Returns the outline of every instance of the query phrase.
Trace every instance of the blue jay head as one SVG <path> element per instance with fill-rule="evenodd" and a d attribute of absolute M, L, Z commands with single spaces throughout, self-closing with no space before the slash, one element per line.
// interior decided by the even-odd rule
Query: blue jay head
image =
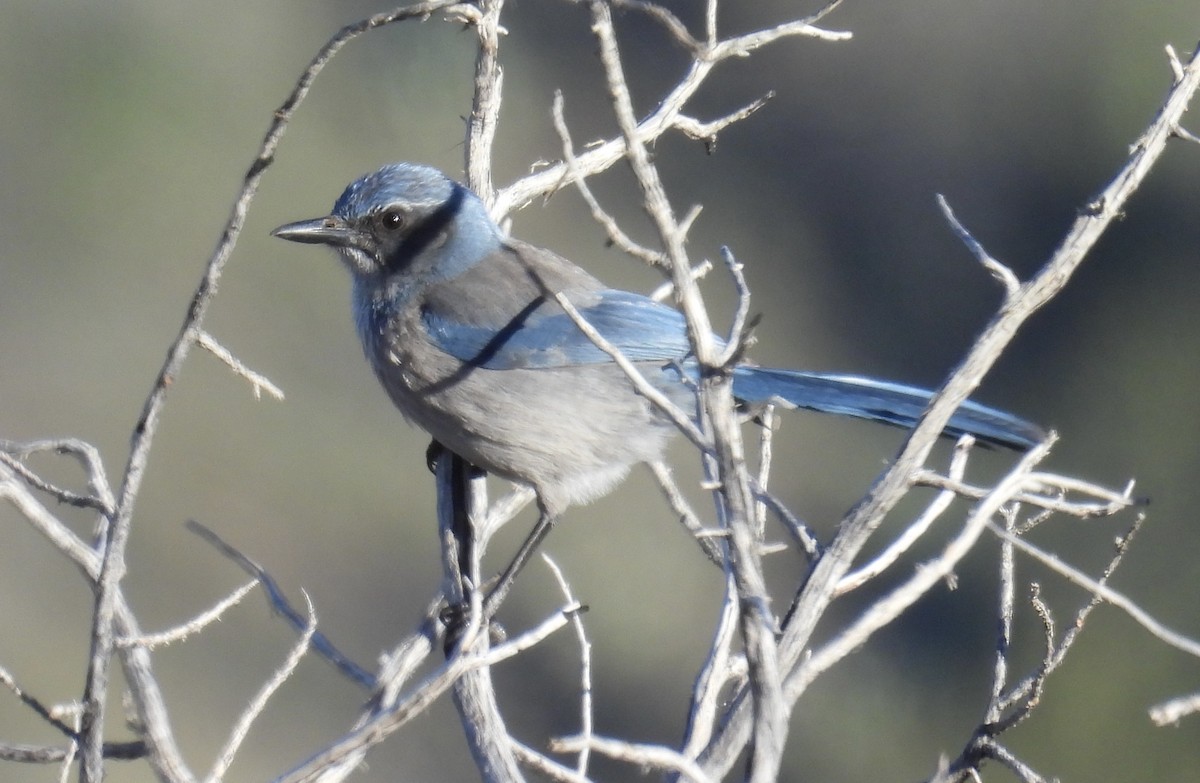
<path fill-rule="evenodd" d="M 396 273 L 409 274 L 420 271 L 451 278 L 500 245 L 501 233 L 476 195 L 432 167 L 408 163 L 394 163 L 352 181 L 337 200 L 329 216 L 280 225 L 271 235 L 297 242 L 332 246 L 355 277 L 378 280 Z"/>

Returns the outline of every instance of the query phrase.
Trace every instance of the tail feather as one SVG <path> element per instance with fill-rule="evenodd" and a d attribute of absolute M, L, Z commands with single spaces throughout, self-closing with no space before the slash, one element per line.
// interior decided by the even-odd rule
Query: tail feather
<path fill-rule="evenodd" d="M 733 390 L 736 397 L 751 404 L 773 402 L 815 411 L 872 420 L 906 428 L 913 427 L 924 411 L 932 395 L 930 390 L 858 376 L 783 370 L 754 367 L 739 367 L 734 370 Z M 1020 450 L 1031 448 L 1045 437 L 1045 432 L 1038 426 L 1011 414 L 967 400 L 963 403 L 949 421 L 942 434 L 953 437 L 970 434 L 985 443 Z"/>

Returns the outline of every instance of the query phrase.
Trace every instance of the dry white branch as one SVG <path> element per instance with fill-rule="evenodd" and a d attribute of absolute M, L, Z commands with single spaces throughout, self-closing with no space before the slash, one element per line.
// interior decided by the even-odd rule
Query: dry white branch
<path fill-rule="evenodd" d="M 595 783 L 591 779 L 567 767 L 515 739 L 512 743 L 514 753 L 520 763 L 529 768 L 546 776 L 549 780 L 558 781 L 562 783 Z"/>
<path fill-rule="evenodd" d="M 1186 696 L 1174 698 L 1153 706 L 1149 711 L 1150 718 L 1158 727 L 1175 724 L 1186 717 L 1200 711 L 1200 693 L 1195 693 Z"/>
<path fill-rule="evenodd" d="M 294 645 L 283 663 L 263 685 L 238 718 L 225 744 L 218 754 L 213 766 L 206 779 L 206 783 L 219 783 L 224 777 L 255 720 L 261 715 L 271 697 L 292 675 L 309 649 L 311 640 L 317 626 L 317 620 L 314 607 L 307 593 L 303 593 L 308 611 L 308 622 L 303 633 Z"/>
<path fill-rule="evenodd" d="M 178 337 L 173 341 L 135 425 L 123 479 L 106 538 L 100 571 L 96 579 L 96 594 L 91 633 L 91 644 L 83 695 L 85 712 L 81 727 L 81 754 L 80 783 L 99 783 L 104 778 L 103 741 L 115 633 L 114 620 L 123 601 L 119 588 L 126 571 L 126 548 L 131 534 L 133 514 L 144 478 L 150 452 L 165 403 L 167 390 L 177 377 L 202 332 L 203 323 L 214 298 L 225 266 L 235 247 L 263 174 L 273 161 L 275 152 L 297 106 L 305 98 L 318 74 L 346 43 L 367 31 L 405 19 L 427 17 L 454 4 L 445 0 L 430 0 L 379 14 L 342 28 L 314 57 L 285 101 L 274 113 L 273 121 L 244 177 L 219 241 L 209 259 L 186 314 Z M 174 768 L 173 760 L 155 771 L 171 780 L 191 780 L 184 767 Z"/>
<path fill-rule="evenodd" d="M 756 418 L 760 425 L 759 436 L 759 447 L 758 472 L 755 478 L 757 488 L 764 491 L 769 484 L 773 457 L 773 441 L 776 424 L 776 406 L 768 404 Z M 755 529 L 760 538 L 765 536 L 768 503 L 763 497 L 763 492 L 758 492 L 755 510 Z"/>
<path fill-rule="evenodd" d="M 150 650 L 186 639 L 190 635 L 199 632 L 212 623 L 220 620 L 224 612 L 236 605 L 252 590 L 258 585 L 259 581 L 255 579 L 242 586 L 213 606 L 185 623 L 162 632 L 147 634 L 134 638 L 119 637 L 116 642 L 119 647 L 139 646 Z"/>
<path fill-rule="evenodd" d="M 687 780 L 696 783 L 716 783 L 692 760 L 673 750 L 661 745 L 627 742 L 593 735 L 587 738 L 574 736 L 552 739 L 550 745 L 555 752 L 570 753 L 580 752 L 585 746 L 598 753 L 643 768 L 647 768 L 679 773 Z"/>
<path fill-rule="evenodd" d="M 260 399 L 263 391 L 278 400 L 284 400 L 284 392 L 266 377 L 250 368 L 238 359 L 226 348 L 219 343 L 216 339 L 206 332 L 198 330 L 196 337 L 197 344 L 208 351 L 214 356 L 227 365 L 235 374 L 247 380 L 251 385 L 255 399 Z"/>
<path fill-rule="evenodd" d="M 712 451 L 701 452 L 708 478 L 719 480 L 721 487 L 716 499 L 720 520 L 729 531 L 730 557 L 726 558 L 735 578 L 741 611 L 740 628 L 750 674 L 754 741 L 747 776 L 751 783 L 774 781 L 781 765 L 789 714 L 782 697 L 781 677 L 776 640 L 776 623 L 762 570 L 760 547 L 752 528 L 754 502 L 740 434 L 734 414 L 735 405 L 729 376 L 719 364 L 719 349 L 684 247 L 685 233 L 675 217 L 660 176 L 640 135 L 608 4 L 594 0 L 588 5 L 612 107 L 625 144 L 625 155 L 643 194 L 643 207 L 663 241 L 676 294 L 686 322 L 689 342 L 700 369 L 700 419 L 712 436 Z M 696 59 L 691 72 L 703 78 L 713 61 Z"/>
<path fill-rule="evenodd" d="M 1011 646 L 1015 601 L 1015 560 L 1013 548 L 1007 541 L 1001 545 L 1001 555 L 999 563 L 999 599 L 998 614 L 1000 622 L 993 669 L 992 688 L 989 704 L 984 717 L 985 723 L 995 723 L 1001 719 L 1003 709 L 1002 702 L 1008 679 L 1008 657 Z M 1016 527 L 1017 508 L 1015 504 L 1005 508 L 1002 514 L 1006 530 L 1011 531 Z"/>
<path fill-rule="evenodd" d="M 522 485 L 515 485 L 510 492 L 490 505 L 486 515 L 477 523 L 476 534 L 481 541 L 488 541 L 504 525 L 516 517 L 519 512 L 535 499 L 535 493 L 532 488 Z"/>
<path fill-rule="evenodd" d="M 937 558 L 919 566 L 913 575 L 873 604 L 836 636 L 799 665 L 795 672 L 784 681 L 789 704 L 795 701 L 813 679 L 867 641 L 875 632 L 889 624 L 953 572 L 957 564 L 971 549 L 990 523 L 991 518 L 1018 495 L 1033 467 L 1047 456 L 1049 445 L 1044 443 L 1025 454 L 1018 463 L 972 511 L 960 532 L 949 541 Z"/>
<path fill-rule="evenodd" d="M 54 497 L 56 501 L 78 507 L 94 509 L 106 518 L 111 517 L 115 509 L 115 500 L 98 450 L 90 444 L 78 439 L 68 438 L 33 441 L 25 443 L 4 440 L 0 440 L 0 463 L 4 463 L 33 487 Z M 83 495 L 58 487 L 43 479 L 25 465 L 23 461 L 38 453 L 64 454 L 74 458 L 85 471 L 91 495 Z"/>
<path fill-rule="evenodd" d="M 1100 582 L 1048 552 L 990 523 L 988 528 L 1001 539 L 1011 543 L 1015 548 L 1108 603 L 1123 610 L 1134 620 L 1162 642 L 1193 656 L 1200 657 L 1200 641 L 1172 630 L 1152 616 L 1132 599 Z"/>
<path fill-rule="evenodd" d="M 1183 66 L 1173 46 L 1169 43 L 1164 46 L 1168 60 L 1168 64 L 1171 70 L 1173 78 L 1173 83 L 1178 84 L 1184 79 L 1185 75 Z"/>
<path fill-rule="evenodd" d="M 725 590 L 717 625 L 705 662 L 698 675 L 691 702 L 682 753 L 686 758 L 694 759 L 710 740 L 722 703 L 722 695 L 731 684 L 740 685 L 746 671 L 745 658 L 733 655 L 733 645 L 737 637 L 739 613 L 736 587 L 731 574 L 727 569 L 725 583 Z"/>
<path fill-rule="evenodd" d="M 1042 509 L 1048 512 L 1061 513 L 1083 519 L 1095 517 L 1110 516 L 1135 505 L 1137 501 L 1132 497 L 1133 485 L 1132 481 L 1120 492 L 1074 478 L 1047 473 L 1036 472 L 1030 475 L 1025 490 L 1013 500 Z M 921 470 L 914 481 L 915 485 L 932 487 L 945 490 L 967 499 L 981 499 L 989 493 L 988 489 L 963 482 L 951 476 L 945 476 L 926 470 Z M 1094 499 L 1070 500 L 1066 494 L 1072 492 Z"/>
<path fill-rule="evenodd" d="M 583 606 L 576 601 L 565 605 L 533 627 L 519 635 L 491 648 L 482 654 L 474 656 L 473 665 L 477 667 L 488 667 L 509 659 L 535 646 L 566 625 L 583 610 Z"/>
<path fill-rule="evenodd" d="M 120 661 L 134 701 L 143 736 L 149 751 L 147 758 L 155 772 L 162 780 L 183 783 L 191 783 L 194 779 L 183 760 L 168 718 L 164 700 L 151 666 L 148 653 L 141 647 L 121 651 Z M 0 463 L 0 499 L 7 499 L 27 521 L 57 549 L 74 563 L 90 583 L 94 583 L 101 571 L 100 555 L 81 540 L 35 498 L 22 481 L 4 465 Z M 114 595 L 115 628 L 120 636 L 136 637 L 142 635 L 137 622 L 122 593 L 119 589 Z M 99 753 L 102 767 L 104 746 L 102 742 Z"/>
<path fill-rule="evenodd" d="M 661 461 L 652 461 L 648 466 L 669 504 L 685 528 L 696 540 L 708 559 L 719 567 L 723 567 L 725 556 L 720 544 L 712 539 L 726 535 L 724 531 L 705 527 L 676 483 L 668 465 Z"/>
<path fill-rule="evenodd" d="M 572 180 L 591 212 L 593 218 L 605 231 L 611 243 L 624 252 L 652 266 L 662 266 L 666 261 L 664 254 L 639 244 L 623 231 L 616 220 L 601 206 L 588 185 L 586 176 L 581 176 L 577 170 L 574 146 L 563 113 L 563 98 L 561 90 L 555 90 L 552 108 L 552 119 L 562 144 L 563 157 L 566 167 L 565 176 Z"/>
<path fill-rule="evenodd" d="M 468 624 L 456 648 L 464 652 L 456 654 L 409 693 L 400 695 L 384 704 L 376 704 L 368 716 L 349 734 L 313 756 L 305 763 L 276 779 L 276 783 L 306 783 L 319 780 L 325 783 L 344 779 L 360 762 L 365 751 L 381 742 L 412 719 L 421 714 L 438 698 L 449 690 L 467 673 L 481 667 L 485 668 L 527 647 L 531 640 L 539 640 L 566 624 L 569 612 L 577 611 L 579 607 L 566 607 L 517 639 L 478 656 L 468 651 L 474 648 L 481 626 Z"/>
<path fill-rule="evenodd" d="M 571 612 L 571 621 L 580 648 L 580 726 L 579 735 L 586 740 L 592 736 L 594 731 L 593 702 L 591 666 L 591 648 L 581 616 L 581 610 Z M 542 552 L 542 557 L 554 576 L 568 605 L 582 606 L 575 598 L 568 582 L 559 566 L 546 554 Z M 582 776 L 587 776 L 591 749 L 585 746 L 578 754 L 575 771 Z"/>
<path fill-rule="evenodd" d="M 842 578 L 835 589 L 835 595 L 842 595 L 856 589 L 882 573 L 891 566 L 921 538 L 949 506 L 957 493 L 948 488 L 938 493 L 922 514 L 898 536 L 873 560 Z M 956 443 L 948 473 L 948 483 L 959 484 L 965 473 L 968 457 L 975 441 L 972 436 L 967 435 L 960 438 Z M 981 492 L 980 499 L 987 493 Z"/>
<path fill-rule="evenodd" d="M 1119 216 L 1130 195 L 1135 192 L 1161 154 L 1200 83 L 1200 49 L 1183 69 L 1183 77 L 1172 87 L 1161 110 L 1137 144 L 1127 164 L 1091 205 L 1080 214 L 1047 264 L 1008 301 L 987 326 L 962 363 L 935 396 L 923 419 L 910 435 L 899 455 L 839 526 L 839 534 L 815 568 L 793 608 L 781 640 L 781 653 L 785 666 L 796 666 L 807 649 L 812 633 L 834 595 L 836 584 L 888 513 L 906 495 L 936 439 L 954 411 L 976 387 L 1018 330 L 1019 326 L 1061 291 L 1106 228 Z M 722 775 L 731 767 L 751 736 L 751 717 L 745 699 L 737 699 L 721 733 L 710 746 L 703 761 L 706 770 Z"/>
<path fill-rule="evenodd" d="M 684 109 L 705 82 L 714 67 L 727 60 L 746 56 L 756 49 L 785 37 L 806 36 L 832 41 L 849 40 L 851 33 L 825 31 L 813 25 L 839 4 L 834 2 L 809 17 L 766 30 L 757 31 L 725 41 L 716 39 L 716 3 L 710 3 L 706 12 L 707 43 L 696 42 L 682 24 L 665 23 L 665 28 L 693 54 L 694 61 L 688 71 L 658 103 L 653 111 L 639 123 L 634 124 L 633 140 L 640 145 L 650 143 L 673 129 L 708 130 L 706 142 L 713 131 L 698 120 L 684 115 Z M 566 163 L 558 163 L 526 176 L 498 192 L 492 208 L 492 215 L 502 217 L 540 197 L 546 196 L 578 177 L 591 176 L 611 167 L 625 156 L 629 135 L 623 131 L 621 136 L 609 139 L 592 146 L 577 158 L 573 173 L 568 173 Z M 669 12 L 663 10 L 651 12 L 663 22 L 670 16 Z M 641 3 L 645 7 L 662 8 L 648 3 Z M 635 3 L 627 3 L 628 7 L 637 7 Z"/>
<path fill-rule="evenodd" d="M 762 97 L 721 117 L 708 121 L 702 121 L 681 113 L 673 123 L 674 127 L 687 136 L 692 139 L 705 142 L 710 152 L 715 150 L 718 133 L 733 124 L 747 118 L 762 108 L 774 97 L 775 93 L 771 91 Z"/>
<path fill-rule="evenodd" d="M 937 202 L 947 220 L 956 234 L 981 264 L 1005 289 L 1006 298 L 1011 298 L 1016 295 L 1020 287 L 1020 281 L 1010 268 L 1000 262 L 990 255 L 982 245 L 962 224 L 957 218 L 946 199 L 940 194 L 936 195 Z"/>
<path fill-rule="evenodd" d="M 744 267 L 735 257 L 729 247 L 721 247 L 720 254 L 734 284 L 734 288 L 738 298 L 738 304 L 729 331 L 725 347 L 715 359 L 715 367 L 729 367 L 735 364 L 745 353 L 752 343 L 752 338 L 748 330 L 752 325 L 749 317 L 750 307 L 750 291 L 744 275 Z M 767 486 L 763 481 L 762 486 Z"/>
<path fill-rule="evenodd" d="M 674 286 L 673 282 L 668 280 L 654 289 L 648 296 L 655 301 L 664 301 L 669 297 L 673 296 L 674 292 Z M 705 259 L 691 268 L 691 276 L 693 280 L 700 280 L 712 270 L 713 264 L 709 259 Z"/>
<path fill-rule="evenodd" d="M 1030 702 L 1035 699 L 1045 675 L 1061 666 L 1074 643 L 1081 633 L 1092 611 L 1104 601 L 1100 597 L 1093 595 L 1089 601 L 1077 611 L 1073 622 L 1068 625 L 1066 632 L 1054 651 L 1053 659 L 1046 663 L 1036 672 L 1027 676 L 1020 682 L 1012 687 L 997 704 L 999 710 L 1007 710 L 1023 702 Z M 1139 516 L 1127 532 L 1116 541 L 1116 552 L 1104 570 L 1099 580 L 1101 584 L 1106 584 L 1122 561 L 1145 517 Z M 1019 538 L 1022 526 L 1018 525 L 1015 530 Z M 1034 606 L 1036 611 L 1039 603 L 1034 601 Z"/>

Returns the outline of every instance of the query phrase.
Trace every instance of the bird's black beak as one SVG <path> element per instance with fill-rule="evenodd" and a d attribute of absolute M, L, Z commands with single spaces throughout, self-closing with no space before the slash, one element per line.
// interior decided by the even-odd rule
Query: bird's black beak
<path fill-rule="evenodd" d="M 285 224 L 276 228 L 270 232 L 272 236 L 295 242 L 309 244 L 322 244 L 338 247 L 347 247 L 356 244 L 357 232 L 342 218 L 335 216 L 329 216 Z"/>

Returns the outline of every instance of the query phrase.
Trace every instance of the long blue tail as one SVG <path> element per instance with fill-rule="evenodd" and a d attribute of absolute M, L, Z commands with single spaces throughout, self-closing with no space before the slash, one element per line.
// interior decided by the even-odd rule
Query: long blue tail
<path fill-rule="evenodd" d="M 781 402 L 795 407 L 882 422 L 906 428 L 913 427 L 929 402 L 933 392 L 920 388 L 853 375 L 830 374 L 744 366 L 734 369 L 733 390 L 736 397 L 749 403 Z M 956 437 L 969 433 L 985 443 L 1021 450 L 1029 449 L 1045 437 L 1045 432 L 1039 427 L 1025 420 L 1002 411 L 968 401 L 963 403 L 949 421 L 942 435 Z"/>

